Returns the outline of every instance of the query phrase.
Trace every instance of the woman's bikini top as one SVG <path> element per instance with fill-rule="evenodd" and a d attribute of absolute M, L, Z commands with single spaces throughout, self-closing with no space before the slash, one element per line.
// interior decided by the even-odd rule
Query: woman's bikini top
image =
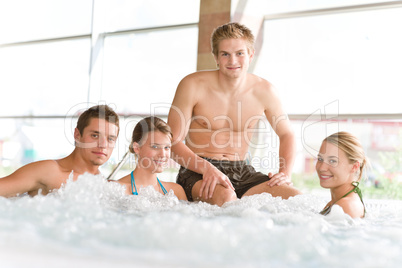
<path fill-rule="evenodd" d="M 331 205 L 325 207 L 320 213 L 321 215 L 325 215 L 324 216 L 329 214 L 333 205 L 334 205 L 341 199 L 347 196 L 351 193 L 353 192 L 357 193 L 363 205 L 364 209 L 364 214 L 363 218 L 365 215 L 366 211 L 362 196 L 362 194 L 360 188 L 358 187 L 359 183 L 360 182 L 355 181 L 351 183 L 354 187 L 352 190 L 347 193 L 334 203 Z"/>
<path fill-rule="evenodd" d="M 131 174 L 131 178 L 132 194 L 134 195 L 138 195 L 137 189 L 136 186 L 134 177 L 133 172 L 132 170 Z M 164 194 L 167 194 L 167 191 L 157 177 L 158 184 L 159 183 L 162 190 Z M 134 193 L 134 189 L 135 187 L 135 191 Z"/>

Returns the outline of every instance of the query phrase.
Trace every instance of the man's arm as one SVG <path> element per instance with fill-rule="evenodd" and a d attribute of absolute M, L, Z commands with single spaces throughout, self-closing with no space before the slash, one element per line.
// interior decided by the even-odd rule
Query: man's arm
<path fill-rule="evenodd" d="M 280 164 L 278 173 L 273 175 L 269 173 L 269 177 L 272 179 L 267 184 L 271 186 L 277 185 L 281 185 L 286 183 L 292 185 L 291 179 L 291 175 L 295 157 L 296 147 L 295 137 L 289 120 L 287 115 L 282 107 L 282 105 L 279 99 L 271 85 L 269 83 L 269 97 L 266 105 L 265 114 L 273 129 L 278 136 L 280 141 L 279 150 L 279 164 Z"/>
<path fill-rule="evenodd" d="M 294 135 L 292 131 L 288 132 L 289 133 L 279 135 L 280 144 L 279 149 L 279 163 L 280 165 L 278 173 L 273 176 L 269 183 L 270 186 L 279 185 L 286 183 L 292 185 L 291 179 L 291 175 L 295 157 L 295 148 L 296 148 Z"/>
<path fill-rule="evenodd" d="M 168 124 L 171 128 L 173 136 L 172 147 L 172 158 L 182 166 L 193 171 L 203 175 L 203 181 L 199 194 L 207 199 L 212 197 L 216 184 L 220 184 L 225 187 L 234 189 L 228 177 L 207 161 L 198 156 L 187 146 L 183 142 L 188 133 L 194 108 L 197 103 L 197 95 L 196 84 L 193 80 L 194 78 L 188 76 L 181 81 L 178 87 L 168 115 Z"/>
<path fill-rule="evenodd" d="M 4 177 L 0 179 L 0 196 L 7 197 L 11 197 L 28 192 L 35 191 L 41 188 L 40 175 L 43 169 L 50 164 L 43 161 L 29 164 L 20 168 L 13 173 L 8 176 Z M 51 169 L 47 171 L 52 172 Z"/>

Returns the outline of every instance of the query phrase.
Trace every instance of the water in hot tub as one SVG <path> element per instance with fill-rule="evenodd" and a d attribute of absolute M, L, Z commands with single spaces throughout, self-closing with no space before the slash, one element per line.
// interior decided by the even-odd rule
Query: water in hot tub
<path fill-rule="evenodd" d="M 172 193 L 164 196 L 149 188 L 141 188 L 139 196 L 125 196 L 123 187 L 117 183 L 105 181 L 103 177 L 85 174 L 76 181 L 69 181 L 59 190 L 45 196 L 30 197 L 26 196 L 8 199 L 0 197 L 0 268 L 17 267 L 165 267 L 398 267 L 402 261 L 402 202 L 393 200 L 365 200 L 368 212 L 366 219 L 351 219 L 336 205 L 328 217 L 317 214 L 329 200 L 321 195 L 305 194 L 285 200 L 264 194 L 243 198 L 220 207 L 202 203 L 193 203 L 178 200 Z"/>

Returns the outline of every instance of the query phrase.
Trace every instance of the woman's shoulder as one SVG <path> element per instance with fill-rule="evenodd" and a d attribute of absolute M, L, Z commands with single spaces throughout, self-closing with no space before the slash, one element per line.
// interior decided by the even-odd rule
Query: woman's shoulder
<path fill-rule="evenodd" d="M 164 186 L 167 190 L 168 191 L 173 190 L 174 194 L 181 200 L 187 200 L 187 199 L 186 195 L 182 186 L 174 182 L 166 182 L 162 181 L 162 182 Z"/>
<path fill-rule="evenodd" d="M 182 188 L 181 185 L 178 184 L 174 182 L 165 181 L 161 180 L 161 184 L 162 182 L 165 186 L 165 188 L 173 189 L 173 190 L 177 188 Z"/>
<path fill-rule="evenodd" d="M 131 182 L 130 175 L 126 175 L 128 176 L 125 176 L 119 179 L 115 180 L 109 180 L 109 182 L 113 183 L 117 183 L 122 185 L 126 187 L 126 194 L 131 194 Z"/>
<path fill-rule="evenodd" d="M 122 185 L 126 185 L 124 186 L 132 188 L 131 187 L 131 180 L 130 175 L 127 175 L 119 179 L 115 180 L 111 180 L 110 182 L 118 183 Z"/>
<path fill-rule="evenodd" d="M 357 194 L 353 193 L 339 200 L 339 201 L 335 204 L 340 206 L 346 214 L 350 215 L 352 218 L 356 218 L 363 217 L 364 215 L 364 207 Z"/>

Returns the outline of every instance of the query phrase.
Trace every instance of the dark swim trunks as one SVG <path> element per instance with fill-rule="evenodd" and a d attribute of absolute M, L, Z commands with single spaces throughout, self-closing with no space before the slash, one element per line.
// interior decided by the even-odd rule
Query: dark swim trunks
<path fill-rule="evenodd" d="M 226 175 L 227 175 L 233 185 L 236 194 L 239 199 L 251 188 L 257 185 L 270 180 L 270 179 L 267 175 L 257 171 L 250 165 L 249 165 L 244 161 L 224 161 L 214 160 L 207 158 L 202 157 L 208 161 L 212 164 L 219 170 Z M 194 201 L 192 197 L 192 188 L 196 182 L 203 179 L 202 174 L 197 173 L 187 169 L 181 167 L 177 176 L 176 182 L 183 187 L 189 201 Z"/>

